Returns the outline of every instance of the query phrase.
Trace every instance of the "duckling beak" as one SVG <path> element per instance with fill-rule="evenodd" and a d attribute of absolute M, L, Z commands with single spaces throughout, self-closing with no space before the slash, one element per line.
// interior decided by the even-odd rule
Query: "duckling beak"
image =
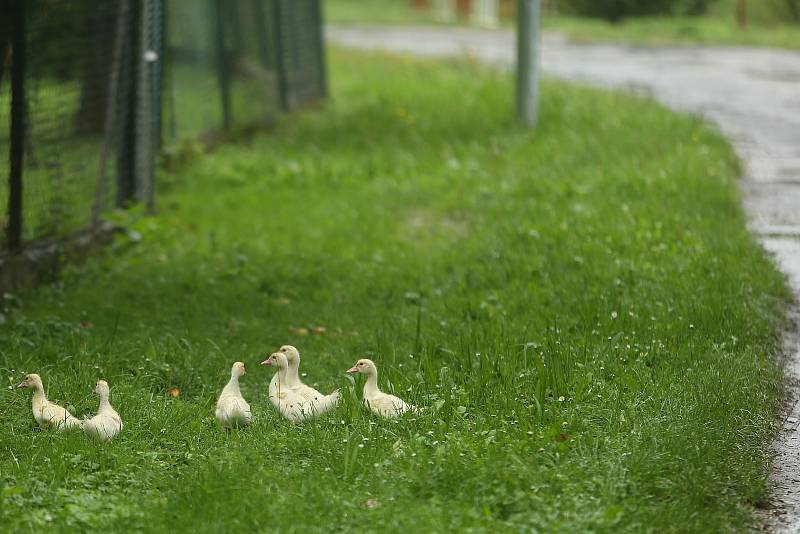
<path fill-rule="evenodd" d="M 345 372 L 349 373 L 354 373 L 358 372 L 358 370 L 356 366 L 354 366 L 352 367 Z"/>
<path fill-rule="evenodd" d="M 14 387 L 19 388 L 23 388 L 27 387 L 27 383 L 24 381 Z"/>
<path fill-rule="evenodd" d="M 274 360 L 273 359 L 271 356 L 265 360 L 261 362 L 261 365 L 265 365 L 269 366 L 273 365 Z"/>

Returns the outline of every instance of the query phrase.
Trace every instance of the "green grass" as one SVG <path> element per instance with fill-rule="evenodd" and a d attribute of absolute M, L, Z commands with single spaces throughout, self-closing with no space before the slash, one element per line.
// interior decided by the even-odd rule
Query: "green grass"
<path fill-rule="evenodd" d="M 748 3 L 749 15 L 747 28 L 742 29 L 737 26 L 735 15 L 735 0 L 718 0 L 705 16 L 643 17 L 633 17 L 618 23 L 611 23 L 598 19 L 582 18 L 551 12 L 543 14 L 542 21 L 544 29 L 565 34 L 569 39 L 579 42 L 610 42 L 651 45 L 738 45 L 761 46 L 795 49 L 800 48 L 800 24 L 792 24 L 782 9 L 781 0 L 752 0 Z M 442 24 L 428 11 L 416 11 L 407 0 L 325 0 L 325 17 L 327 22 L 337 24 Z M 504 24 L 510 25 L 511 21 L 505 19 Z M 467 22 L 459 19 L 456 24 Z"/>
<path fill-rule="evenodd" d="M 753 24 L 745 29 L 738 28 L 733 17 L 638 17 L 629 19 L 619 23 L 611 23 L 595 19 L 551 15 L 543 18 L 543 28 L 564 33 L 571 40 L 579 42 L 614 42 L 630 44 L 659 45 L 736 45 L 759 46 L 793 49 L 800 49 L 800 25 L 771 25 Z"/>
<path fill-rule="evenodd" d="M 736 184 L 738 166 L 728 143 L 697 119 L 676 115 L 649 101 L 549 81 L 543 88 L 541 126 L 535 131 L 520 130 L 512 121 L 511 79 L 468 62 L 436 63 L 335 51 L 331 67 L 333 98 L 325 110 L 296 116 L 245 146 L 226 146 L 166 179 L 171 184 L 160 200 L 160 216 L 130 221 L 142 241 L 121 238 L 112 249 L 66 271 L 53 285 L 4 298 L 6 326 L 0 329 L 0 361 L 8 387 L 33 370 L 43 375 L 50 398 L 70 405 L 78 416 L 96 409 L 91 387 L 99 376 L 108 380 L 126 427 L 119 439 L 106 445 L 35 429 L 26 391 L 2 388 L 0 431 L 1 522 L 17 531 L 282 531 L 568 531 L 737 531 L 754 522 L 750 506 L 766 500 L 767 445 L 775 432 L 782 374 L 774 360 L 787 292 L 781 278 L 746 229 Z M 306 380 L 324 391 L 343 387 L 346 404 L 331 415 L 297 428 L 280 420 L 265 398 L 271 372 L 257 362 L 284 342 L 300 347 Z M 362 411 L 343 371 L 362 356 L 379 364 L 382 386 L 429 410 L 421 416 L 386 422 Z M 212 418 L 212 404 L 236 359 L 249 366 L 242 387 L 255 412 L 254 426 L 227 439 Z M 325 326 L 322 336 L 297 330 Z"/>

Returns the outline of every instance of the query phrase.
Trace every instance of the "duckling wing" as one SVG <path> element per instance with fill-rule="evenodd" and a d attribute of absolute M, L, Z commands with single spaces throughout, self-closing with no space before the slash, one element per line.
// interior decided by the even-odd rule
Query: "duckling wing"
<path fill-rule="evenodd" d="M 227 428 L 247 426 L 251 422 L 252 418 L 251 410 L 249 405 L 241 396 L 223 396 L 218 400 L 215 415 L 220 424 Z"/>
<path fill-rule="evenodd" d="M 295 423 L 300 423 L 317 415 L 317 411 L 312 403 L 302 395 L 293 390 L 282 392 L 278 405 L 278 410 L 284 418 Z"/>
<path fill-rule="evenodd" d="M 315 400 L 314 405 L 315 410 L 317 415 L 321 415 L 330 411 L 339 405 L 340 397 L 340 392 L 337 390 L 332 393 L 325 396 L 321 396 Z"/>
<path fill-rule="evenodd" d="M 48 402 L 41 407 L 39 415 L 36 419 L 40 426 L 45 427 L 54 428 L 58 430 L 70 430 L 82 427 L 82 422 L 76 418 L 66 409 L 54 403 Z"/>
<path fill-rule="evenodd" d="M 118 415 L 115 417 L 109 414 L 99 414 L 91 418 L 84 420 L 82 425 L 84 432 L 88 437 L 104 441 L 109 441 L 121 432 L 123 425 L 121 420 Z"/>
<path fill-rule="evenodd" d="M 313 416 L 319 416 L 329 411 L 338 405 L 340 397 L 339 390 L 335 391 L 329 395 L 325 395 L 314 388 L 303 384 L 294 387 L 295 392 L 306 401 L 307 409 L 311 411 Z"/>
<path fill-rule="evenodd" d="M 413 406 L 407 403 L 398 397 L 387 394 L 383 394 L 370 399 L 363 400 L 373 412 L 385 418 L 394 418 L 408 411 L 413 410 Z"/>
<path fill-rule="evenodd" d="M 291 387 L 291 391 L 307 400 L 307 401 L 312 402 L 318 401 L 323 396 L 319 391 L 301 382 L 296 384 Z"/>

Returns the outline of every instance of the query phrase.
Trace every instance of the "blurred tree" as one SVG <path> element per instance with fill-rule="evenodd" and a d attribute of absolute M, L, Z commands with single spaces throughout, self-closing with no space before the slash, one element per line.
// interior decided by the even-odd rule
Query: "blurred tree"
<path fill-rule="evenodd" d="M 8 67 L 10 71 L 11 45 L 11 28 L 10 18 L 4 10 L 2 18 L 0 16 L 0 89 L 2 86 L 4 74 Z"/>
<path fill-rule="evenodd" d="M 736 5 L 736 19 L 738 27 L 742 29 L 746 28 L 747 24 L 747 7 L 746 0 L 737 0 Z"/>
<path fill-rule="evenodd" d="M 793 22 L 800 22 L 800 0 L 784 0 L 786 7 L 787 11 Z"/>
<path fill-rule="evenodd" d="M 714 0 L 563 0 L 557 3 L 560 11 L 582 16 L 602 18 L 614 22 L 619 21 L 629 16 L 672 15 L 678 14 L 689 15 L 696 15 L 703 14 Z"/>
<path fill-rule="evenodd" d="M 684 0 L 680 6 L 678 6 L 678 13 L 681 14 L 696 16 L 694 15 L 701 15 L 707 12 L 708 8 L 715 0 Z"/>

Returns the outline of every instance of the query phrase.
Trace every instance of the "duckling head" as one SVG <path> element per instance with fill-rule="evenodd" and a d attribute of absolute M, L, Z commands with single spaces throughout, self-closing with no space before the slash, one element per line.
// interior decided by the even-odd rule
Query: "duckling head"
<path fill-rule="evenodd" d="M 294 346 L 288 345 L 283 345 L 279 350 L 279 352 L 285 355 L 289 364 L 299 363 L 300 359 L 300 355 L 298 350 Z"/>
<path fill-rule="evenodd" d="M 347 370 L 348 373 L 360 373 L 369 375 L 373 373 L 377 370 L 375 365 L 373 361 L 369 359 L 359 359 L 354 366 Z"/>
<path fill-rule="evenodd" d="M 286 355 L 282 353 L 276 353 L 275 356 L 276 365 L 277 365 L 279 369 L 283 370 L 288 369 L 289 365 L 289 361 Z"/>
<path fill-rule="evenodd" d="M 109 391 L 109 387 L 108 383 L 104 380 L 98 380 L 95 387 L 94 392 L 101 396 L 108 395 Z"/>
<path fill-rule="evenodd" d="M 276 366 L 280 369 L 284 369 L 288 368 L 288 360 L 285 354 L 280 352 L 273 353 L 269 358 L 260 363 L 263 365 L 272 365 Z"/>
<path fill-rule="evenodd" d="M 21 383 L 16 386 L 16 388 L 39 388 L 43 387 L 41 379 L 38 374 L 33 373 L 26 375 L 24 379 Z"/>
<path fill-rule="evenodd" d="M 232 367 L 231 372 L 231 376 L 234 377 L 239 378 L 245 374 L 246 374 L 245 364 L 242 362 L 235 362 Z"/>

